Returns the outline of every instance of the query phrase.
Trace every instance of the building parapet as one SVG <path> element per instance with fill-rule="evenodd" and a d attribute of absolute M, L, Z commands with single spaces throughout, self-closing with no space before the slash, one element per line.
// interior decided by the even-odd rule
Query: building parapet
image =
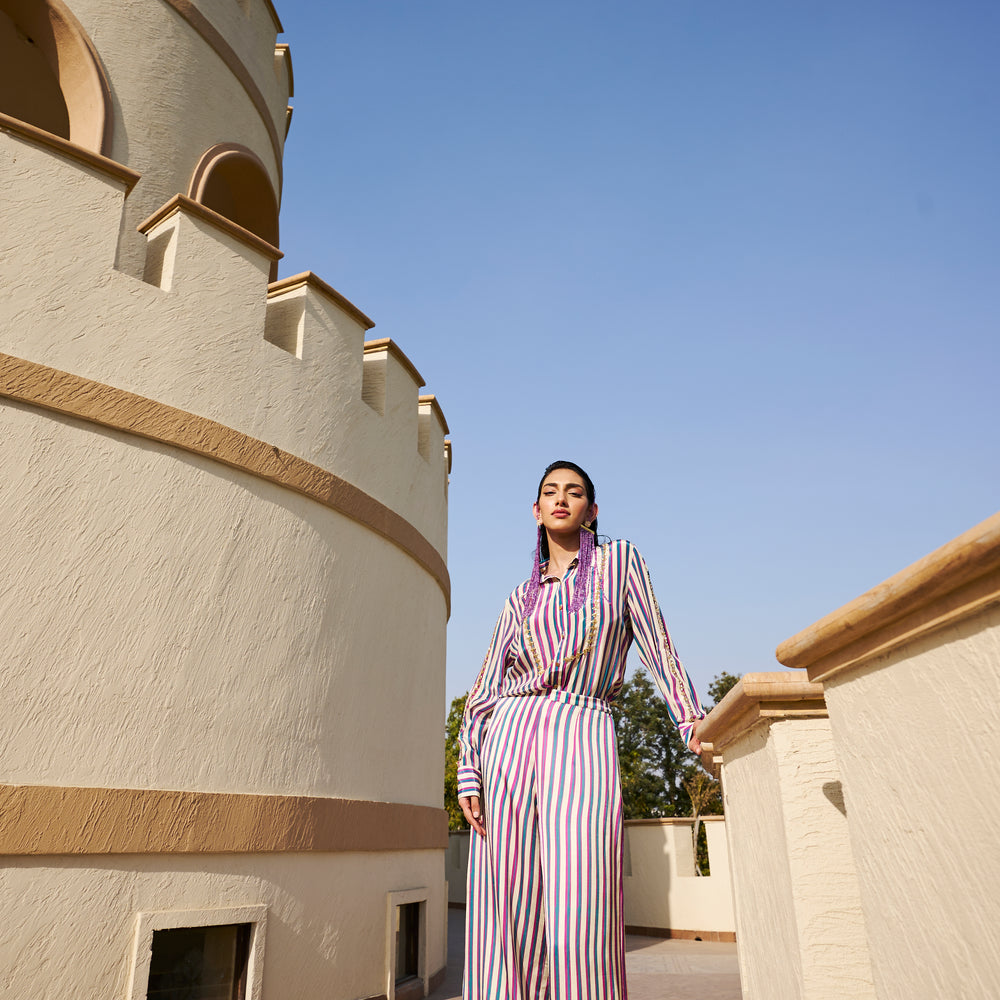
<path fill-rule="evenodd" d="M 807 668 L 810 680 L 824 680 L 837 673 L 1000 602 L 1000 516 L 999 512 L 782 643 L 777 650 L 777 660 L 790 667 Z"/>
<path fill-rule="evenodd" d="M 177 194 L 142 224 L 147 254 L 142 282 L 115 269 L 115 256 L 125 197 L 139 177 L 118 163 L 22 123 L 0 117 L 0 144 L 15 143 L 19 149 L 0 168 L 12 226 L 9 237 L 18 250 L 0 262 L 0 277 L 8 291 L 0 305 L 0 351 L 205 418 L 331 471 L 407 521 L 443 558 L 446 550 L 446 481 L 449 458 L 444 417 L 436 403 L 418 395 L 424 379 L 403 352 L 390 340 L 363 341 L 372 320 L 323 280 L 309 272 L 268 285 L 270 266 L 281 251 L 185 195 Z M 51 262 L 53 245 L 67 248 L 57 272 Z"/>
<path fill-rule="evenodd" d="M 804 672 L 746 674 L 698 728 L 723 784 L 742 987 L 745 1000 L 802 1000 L 813 997 L 875 998 L 857 878 L 844 813 L 840 776 L 821 684 L 810 682 Z"/>
<path fill-rule="evenodd" d="M 42 146 L 72 161 L 79 163 L 123 184 L 127 195 L 141 178 L 139 173 L 110 158 L 78 144 L 8 115 L 0 111 L 0 133 L 9 133 Z"/>

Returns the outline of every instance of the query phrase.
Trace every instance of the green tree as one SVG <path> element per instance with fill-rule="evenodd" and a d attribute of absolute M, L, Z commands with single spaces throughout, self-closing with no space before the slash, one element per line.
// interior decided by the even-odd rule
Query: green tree
<path fill-rule="evenodd" d="M 697 758 L 688 752 L 662 698 L 656 690 L 646 673 L 636 673 L 624 683 L 617 699 L 611 706 L 616 728 L 624 814 L 625 819 L 688 815 L 691 807 L 690 796 L 683 782 L 697 769 Z"/>
<path fill-rule="evenodd" d="M 457 774 L 459 750 L 458 738 L 468 693 L 452 699 L 446 723 L 445 738 L 445 767 L 444 790 L 445 807 L 448 813 L 450 830 L 462 830 L 466 825 L 458 800 L 457 785 Z"/>
<path fill-rule="evenodd" d="M 707 693 L 712 699 L 712 707 L 719 704 L 723 698 L 740 680 L 740 676 L 724 671 L 717 675 L 708 686 Z"/>
<path fill-rule="evenodd" d="M 724 804 L 720 782 L 699 767 L 684 782 L 692 805 L 691 814 L 695 820 L 692 832 L 697 860 L 696 875 L 710 875 L 706 834 L 700 821 L 702 816 L 724 814 Z M 710 708 L 714 708 L 739 681 L 740 677 L 724 671 L 711 680 L 707 690 L 712 702 Z"/>

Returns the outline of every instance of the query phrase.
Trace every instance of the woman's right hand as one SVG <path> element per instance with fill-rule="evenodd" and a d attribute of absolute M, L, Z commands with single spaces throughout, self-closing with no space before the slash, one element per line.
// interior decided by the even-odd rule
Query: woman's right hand
<path fill-rule="evenodd" d="M 477 796 L 460 796 L 458 800 L 463 813 L 469 825 L 481 835 L 485 836 L 486 833 L 480 806 L 480 798 Z"/>

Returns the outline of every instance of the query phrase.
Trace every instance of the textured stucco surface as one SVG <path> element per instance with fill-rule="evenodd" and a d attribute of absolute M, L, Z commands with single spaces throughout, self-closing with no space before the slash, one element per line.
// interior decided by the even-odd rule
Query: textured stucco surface
<path fill-rule="evenodd" d="M 377 408 L 366 402 L 365 316 L 315 285 L 267 287 L 273 253 L 188 207 L 136 228 L 187 185 L 203 152 L 219 143 L 240 143 L 260 157 L 277 192 L 290 79 L 287 55 L 274 56 L 275 21 L 262 0 L 143 0 L 125 4 L 69 0 L 107 72 L 115 120 L 111 157 L 142 175 L 126 196 L 135 176 L 5 126 L 0 133 L 0 186 L 5 194 L 0 266 L 0 353 L 51 384 L 31 402 L 11 387 L 0 401 L 0 519 L 5 531 L 0 619 L 4 626 L 0 697 L 4 710 L 0 781 L 17 802 L 35 785 L 32 800 L 60 855 L 6 856 L 0 875 L 0 996 L 123 997 L 138 911 L 268 906 L 263 995 L 356 1000 L 385 992 L 387 893 L 427 887 L 427 972 L 444 965 L 444 851 L 405 819 L 441 820 L 446 596 L 433 573 L 369 524 L 231 464 L 170 445 L 72 414 L 75 390 L 93 407 L 147 406 L 198 435 L 210 423 L 291 468 L 294 455 L 356 489 L 402 519 L 443 558 L 446 554 L 447 484 L 443 421 L 426 412 L 413 369 L 390 350 L 383 359 Z M 346 832 L 344 816 L 375 819 L 392 812 L 379 853 L 358 850 L 358 822 Z M 260 824 L 242 837 L 224 825 L 238 814 Z M 31 846 L 33 831 L 6 826 L 11 842 Z M 215 793 L 253 793 L 265 797 L 249 805 Z M 226 42 L 212 49 L 201 15 Z M 288 796 L 313 796 L 302 812 Z M 73 854 L 91 848 L 135 853 Z M 314 831 L 293 825 L 312 814 Z"/>
<path fill-rule="evenodd" d="M 243 85 L 224 61 L 187 21 L 165 2 L 107 3 L 102 0 L 72 0 L 70 7 L 90 37 L 105 68 L 110 83 L 115 121 L 111 157 L 143 174 L 122 218 L 120 267 L 132 274 L 141 274 L 145 243 L 136 230 L 138 224 L 174 194 L 185 192 L 201 155 L 219 142 L 238 142 L 253 150 L 263 162 L 280 197 L 280 163 L 266 125 Z M 275 72 L 274 50 L 275 28 L 263 5 L 253 0 L 245 14 L 241 3 L 198 3 L 194 5 L 223 35 L 262 94 L 282 145 L 288 93 L 288 78 Z"/>
<path fill-rule="evenodd" d="M 11 1000 L 30 1000 L 39 996 L 94 1000 L 125 997 L 138 912 L 154 910 L 196 910 L 264 904 L 268 907 L 263 996 L 307 1000 L 356 1000 L 385 992 L 387 892 L 428 887 L 427 964 L 431 974 L 445 965 L 443 851 L 390 854 L 264 855 L 234 857 L 230 855 L 5 859 L 0 875 L 0 995 Z"/>
<path fill-rule="evenodd" d="M 840 777 L 827 719 L 820 718 L 780 718 L 757 725 L 724 751 L 723 775 L 737 914 L 737 928 L 744 996 L 766 1000 L 801 997 L 816 1000 L 875 997 L 858 887 L 845 820 L 841 810 Z"/>
<path fill-rule="evenodd" d="M 694 876 L 691 843 L 691 824 L 674 822 L 627 824 L 628 860 L 624 882 L 626 924 L 639 927 L 697 931 L 733 932 L 735 928 L 724 821 L 709 819 L 704 822 L 708 842 L 711 876 Z"/>
<path fill-rule="evenodd" d="M 847 673 L 835 675 L 827 683 L 827 702 L 843 777 L 848 820 L 870 938 L 873 968 L 880 1000 L 937 1000 L 942 997 L 1000 997 L 1000 857 L 995 832 L 1000 826 L 1000 811 L 996 791 L 1000 784 L 1000 608 L 995 606 Z"/>
<path fill-rule="evenodd" d="M 734 744 L 726 749 L 722 774 L 726 811 L 726 825 L 735 908 L 735 921 L 742 989 L 745 1000 L 797 1000 L 801 997 L 802 965 L 792 896 L 793 890 L 787 852 L 787 836 L 782 813 L 778 769 L 773 745 L 768 738 L 768 727 L 762 724 L 748 731 Z"/>
<path fill-rule="evenodd" d="M 769 726 L 778 768 L 796 922 L 802 961 L 802 996 L 811 1000 L 869 999 L 875 996 L 857 879 L 844 812 L 840 773 L 827 719 L 786 719 Z"/>
<path fill-rule="evenodd" d="M 9 623 L 0 685 L 8 744 L 0 764 L 0 781 L 15 783 L 317 794 L 440 806 L 445 598 L 418 565 L 395 546 L 339 514 L 288 491 L 194 456 L 9 403 L 0 408 L 0 450 L 9 480 L 0 495 L 0 517 L 8 527 L 5 587 L 0 594 L 0 619 Z"/>
<path fill-rule="evenodd" d="M 446 551 L 446 484 L 443 428 L 438 420 L 429 420 L 426 458 L 418 448 L 419 387 L 409 369 L 390 351 L 385 358 L 384 414 L 376 411 L 362 399 L 364 325 L 328 297 L 305 285 L 267 300 L 268 258 L 202 220 L 179 212 L 150 233 L 166 243 L 163 288 L 115 270 L 115 248 L 124 195 L 124 184 L 12 134 L 0 134 L 0 143 L 10 155 L 0 160 L 0 180 L 5 192 L 5 243 L 0 249 L 0 277 L 7 292 L 0 301 L 0 351 L 121 388 L 213 420 L 271 443 L 337 474 L 405 517 L 444 555 Z M 283 349 L 265 337 L 290 323 L 295 327 L 299 354 Z M 52 254 L 52 247 L 66 247 L 66 253 Z"/>

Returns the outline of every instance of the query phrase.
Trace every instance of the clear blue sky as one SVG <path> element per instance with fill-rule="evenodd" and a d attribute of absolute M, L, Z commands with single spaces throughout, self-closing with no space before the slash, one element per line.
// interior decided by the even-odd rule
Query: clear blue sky
<path fill-rule="evenodd" d="M 650 563 L 660 602 L 683 659 L 701 690 L 716 673 L 778 669 L 773 649 L 782 640 L 988 516 L 999 507 L 997 330 L 1000 305 L 1000 6 L 994 2 L 697 0 L 469 3 L 437 0 L 278 1 L 296 73 L 295 116 L 286 150 L 281 275 L 313 269 L 377 321 L 376 335 L 395 339 L 427 379 L 450 423 L 455 454 L 451 485 L 448 696 L 462 693 L 473 683 L 502 600 L 530 569 L 533 529 L 530 506 L 541 470 L 554 457 L 579 461 L 596 481 L 602 531 L 636 541 Z"/>

